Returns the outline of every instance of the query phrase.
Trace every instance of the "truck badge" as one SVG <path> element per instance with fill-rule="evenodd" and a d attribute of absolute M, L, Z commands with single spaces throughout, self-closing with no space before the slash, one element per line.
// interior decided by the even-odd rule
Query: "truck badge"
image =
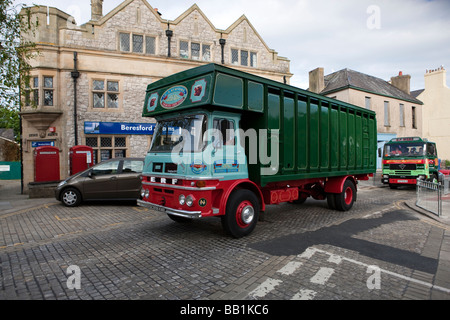
<path fill-rule="evenodd" d="M 182 104 L 185 100 L 187 98 L 188 92 L 187 88 L 183 86 L 179 85 L 180 86 L 175 86 L 165 91 L 161 98 L 160 102 L 163 108 L 167 109 L 171 109 L 176 107 Z"/>

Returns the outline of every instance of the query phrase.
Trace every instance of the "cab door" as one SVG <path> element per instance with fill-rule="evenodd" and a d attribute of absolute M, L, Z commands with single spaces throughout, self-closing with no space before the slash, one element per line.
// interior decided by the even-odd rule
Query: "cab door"
<path fill-rule="evenodd" d="M 212 175 L 223 180 L 228 180 L 244 178 L 248 177 L 246 160 L 244 148 L 240 144 L 239 136 L 237 135 L 238 123 L 238 119 L 234 117 L 229 117 L 217 115 L 213 117 L 212 127 L 213 125 L 214 138 L 212 143 L 213 147 L 212 158 Z"/>

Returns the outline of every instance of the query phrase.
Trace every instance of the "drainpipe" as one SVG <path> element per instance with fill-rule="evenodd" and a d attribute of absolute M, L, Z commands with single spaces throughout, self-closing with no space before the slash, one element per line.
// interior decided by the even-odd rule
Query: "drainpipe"
<path fill-rule="evenodd" d="M 80 74 L 78 71 L 77 66 L 77 60 L 78 62 L 77 56 L 77 52 L 74 52 L 74 59 L 73 57 L 74 63 L 74 69 L 71 73 L 71 77 L 73 78 L 74 92 L 74 115 L 73 113 L 74 119 L 74 133 L 75 141 L 74 145 L 78 145 L 77 121 L 77 79 L 79 78 Z"/>

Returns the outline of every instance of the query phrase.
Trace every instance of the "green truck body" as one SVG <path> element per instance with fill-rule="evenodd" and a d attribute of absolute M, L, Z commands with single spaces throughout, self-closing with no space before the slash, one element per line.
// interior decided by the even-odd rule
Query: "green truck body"
<path fill-rule="evenodd" d="M 176 221 L 209 216 L 220 216 L 225 230 L 236 237 L 249 234 L 254 228 L 260 212 L 265 211 L 265 205 L 289 201 L 300 203 L 310 196 L 316 199 L 327 199 L 331 209 L 349 210 L 356 198 L 357 179 L 366 179 L 376 171 L 376 121 L 375 112 L 284 84 L 214 64 L 210 64 L 182 72 L 157 81 L 148 86 L 143 112 L 143 116 L 156 118 L 158 122 L 150 149 L 147 155 L 144 169 L 142 199 L 138 201 L 139 205 L 165 212 Z"/>
<path fill-rule="evenodd" d="M 402 137 L 391 139 L 384 147 L 383 154 L 382 183 L 387 184 L 392 188 L 396 188 L 402 185 L 416 185 L 418 179 L 434 181 L 437 181 L 439 176 L 438 169 L 438 161 L 436 145 L 435 143 L 419 137 Z"/>

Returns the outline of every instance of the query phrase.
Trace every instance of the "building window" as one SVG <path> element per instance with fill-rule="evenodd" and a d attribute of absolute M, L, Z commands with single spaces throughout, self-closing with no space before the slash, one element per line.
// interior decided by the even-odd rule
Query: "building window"
<path fill-rule="evenodd" d="M 144 47 L 144 36 L 142 35 L 138 35 L 134 34 L 132 35 L 133 43 L 133 52 L 138 53 L 143 53 Z"/>
<path fill-rule="evenodd" d="M 231 64 L 236 65 L 240 64 L 239 63 L 239 50 L 235 49 L 231 49 Z"/>
<path fill-rule="evenodd" d="M 39 77 L 33 77 L 33 101 L 35 106 L 38 106 L 39 104 Z"/>
<path fill-rule="evenodd" d="M 208 44 L 204 44 L 193 42 L 184 41 L 180 41 L 179 48 L 179 54 L 180 58 L 187 59 L 207 61 L 211 61 L 211 46 Z"/>
<path fill-rule="evenodd" d="M 400 102 L 399 106 L 399 110 L 400 114 L 399 113 L 400 119 L 400 126 L 403 127 L 405 126 L 404 115 L 404 104 L 401 104 Z"/>
<path fill-rule="evenodd" d="M 200 60 L 200 43 L 191 43 L 191 59 L 196 60 Z"/>
<path fill-rule="evenodd" d="M 205 61 L 211 61 L 211 52 L 210 45 L 206 44 L 202 44 L 202 60 Z"/>
<path fill-rule="evenodd" d="M 250 52 L 246 50 L 231 49 L 231 64 L 236 65 L 255 67 L 257 66 L 257 53 L 253 52 Z"/>
<path fill-rule="evenodd" d="M 369 110 L 371 110 L 371 97 L 365 97 L 365 108 Z"/>
<path fill-rule="evenodd" d="M 119 50 L 123 52 L 143 53 L 150 54 L 156 54 L 156 38 L 151 36 L 146 36 L 138 34 L 123 33 L 119 33 Z"/>
<path fill-rule="evenodd" d="M 250 66 L 253 67 L 257 67 L 257 53 L 253 52 L 251 52 L 250 55 Z"/>
<path fill-rule="evenodd" d="M 112 158 L 126 157 L 128 148 L 127 143 L 126 137 L 122 136 L 93 136 L 91 137 L 86 137 L 86 145 L 92 147 L 93 151 L 94 163 L 98 163 Z"/>
<path fill-rule="evenodd" d="M 180 57 L 184 59 L 188 59 L 189 57 L 189 43 L 185 41 L 180 41 Z"/>
<path fill-rule="evenodd" d="M 416 118 L 416 107 L 412 107 L 412 127 L 413 129 L 417 129 Z"/>
<path fill-rule="evenodd" d="M 155 37 L 147 36 L 145 37 L 146 41 L 146 53 L 149 54 L 155 54 L 156 52 L 156 41 Z"/>
<path fill-rule="evenodd" d="M 100 108 L 117 109 L 119 106 L 119 81 L 99 80 L 93 80 L 93 108 Z"/>
<path fill-rule="evenodd" d="M 390 122 L 389 103 L 388 101 L 384 101 L 384 126 L 390 126 Z"/>
<path fill-rule="evenodd" d="M 120 47 L 120 51 L 126 52 L 130 52 L 130 34 L 128 33 L 121 33 L 119 34 L 120 40 L 120 44 L 119 42 Z"/>
<path fill-rule="evenodd" d="M 52 106 L 54 105 L 53 94 L 53 77 L 49 76 L 44 76 L 44 106 Z"/>

